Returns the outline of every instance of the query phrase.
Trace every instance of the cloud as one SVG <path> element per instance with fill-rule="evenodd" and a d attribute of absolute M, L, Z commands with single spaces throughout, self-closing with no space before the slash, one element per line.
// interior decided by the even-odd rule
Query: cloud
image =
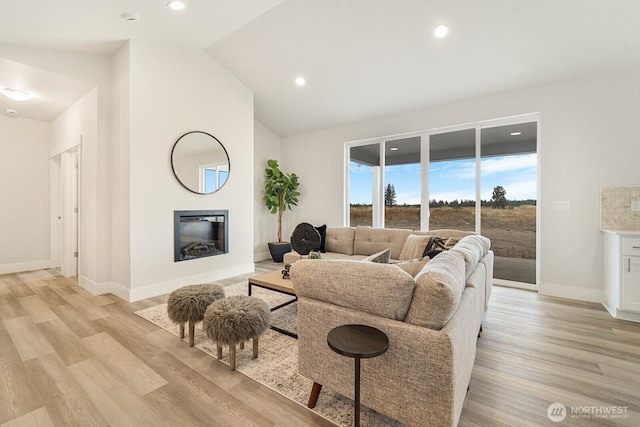
<path fill-rule="evenodd" d="M 536 171 L 537 161 L 536 154 L 528 154 L 526 155 L 522 155 L 502 157 L 492 158 L 482 160 L 481 167 L 481 172 L 482 176 L 487 176 L 500 173 L 528 170 Z"/>

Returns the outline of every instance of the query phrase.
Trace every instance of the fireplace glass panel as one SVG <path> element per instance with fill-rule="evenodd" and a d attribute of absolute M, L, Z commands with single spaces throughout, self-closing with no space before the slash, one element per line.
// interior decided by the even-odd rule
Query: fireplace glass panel
<path fill-rule="evenodd" d="M 181 261 L 206 257 L 228 253 L 228 210 L 218 211 L 175 211 L 174 216 L 174 257 L 176 262 Z"/>

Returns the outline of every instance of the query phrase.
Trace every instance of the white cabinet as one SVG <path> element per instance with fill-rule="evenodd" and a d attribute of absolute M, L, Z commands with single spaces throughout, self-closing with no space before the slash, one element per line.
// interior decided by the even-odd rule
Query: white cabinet
<path fill-rule="evenodd" d="M 615 317 L 631 320 L 640 321 L 640 232 L 609 231 L 604 229 L 604 280 L 605 300 L 604 304 L 608 311 Z"/>

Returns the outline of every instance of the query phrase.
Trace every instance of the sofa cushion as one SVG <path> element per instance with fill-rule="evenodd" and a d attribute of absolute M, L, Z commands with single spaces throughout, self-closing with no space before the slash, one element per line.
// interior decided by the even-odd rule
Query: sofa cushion
<path fill-rule="evenodd" d="M 408 235 L 411 234 L 411 230 L 405 229 L 394 229 L 374 228 L 362 226 L 358 226 L 355 230 L 354 249 L 353 254 L 370 255 L 376 253 L 388 248 L 391 250 L 391 258 L 395 259 L 399 259 L 400 254 L 405 241 Z"/>
<path fill-rule="evenodd" d="M 363 259 L 363 261 L 369 262 L 380 263 L 386 263 L 386 264 L 390 263 L 390 249 L 386 249 L 384 250 L 379 252 L 375 254 L 369 256 Z"/>
<path fill-rule="evenodd" d="M 410 234 L 406 239 L 403 245 L 399 258 L 401 260 L 412 260 L 424 257 L 425 248 L 431 239 L 429 236 L 423 236 L 414 234 Z"/>
<path fill-rule="evenodd" d="M 465 279 L 469 278 L 478 263 L 488 251 L 490 247 L 490 240 L 484 236 L 478 235 L 471 235 L 463 238 L 450 250 L 453 251 L 458 252 L 463 256 L 465 263 Z"/>
<path fill-rule="evenodd" d="M 290 273 L 291 281 L 297 296 L 310 298 L 391 319 L 400 320 L 404 319 L 412 299 L 415 282 L 411 276 L 394 265 L 344 260 L 310 260 L 302 259 L 291 266 Z"/>
<path fill-rule="evenodd" d="M 327 227 L 325 246 L 326 252 L 336 252 L 348 255 L 354 255 L 354 242 L 355 228 L 349 227 Z M 370 255 L 369 253 L 364 255 Z"/>
<path fill-rule="evenodd" d="M 429 261 L 429 257 L 424 257 L 418 259 L 402 261 L 397 262 L 393 263 L 395 265 L 412 276 L 414 277 L 421 271 L 425 264 Z"/>
<path fill-rule="evenodd" d="M 439 330 L 445 325 L 453 315 L 458 305 L 465 286 L 465 264 L 462 256 L 459 252 L 448 251 L 442 253 L 427 263 L 420 273 L 415 278 L 415 288 L 413 298 L 404 322 Z"/>

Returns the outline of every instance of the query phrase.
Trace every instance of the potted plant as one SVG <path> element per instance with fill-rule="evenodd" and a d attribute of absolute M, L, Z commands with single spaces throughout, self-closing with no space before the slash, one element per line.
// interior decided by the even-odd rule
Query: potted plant
<path fill-rule="evenodd" d="M 297 206 L 299 193 L 298 190 L 299 182 L 296 173 L 286 173 L 282 172 L 276 160 L 271 159 L 267 161 L 267 168 L 265 168 L 265 194 L 263 197 L 265 204 L 272 214 L 278 214 L 278 242 L 269 242 L 269 249 L 272 257 L 275 262 L 282 262 L 284 254 L 291 251 L 291 243 L 282 241 L 282 216 L 285 210 L 292 210 L 292 206 Z"/>

